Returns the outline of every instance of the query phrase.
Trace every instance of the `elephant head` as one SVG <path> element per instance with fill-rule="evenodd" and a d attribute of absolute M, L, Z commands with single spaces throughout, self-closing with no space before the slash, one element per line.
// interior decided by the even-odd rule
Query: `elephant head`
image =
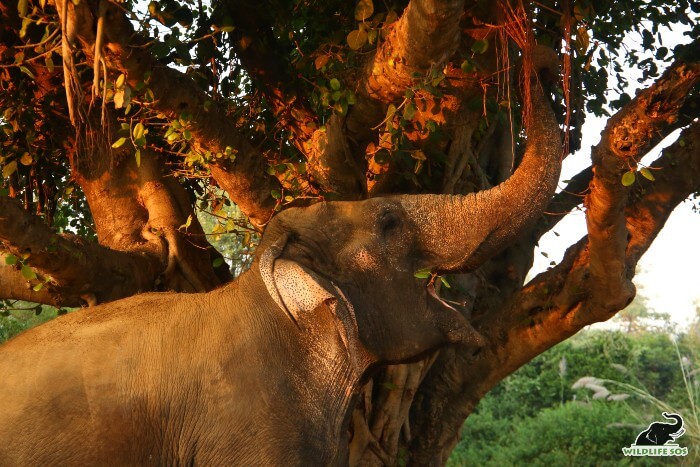
<path fill-rule="evenodd" d="M 515 239 L 540 216 L 556 187 L 561 164 L 561 143 L 559 127 L 547 98 L 538 83 L 532 83 L 532 117 L 527 129 L 527 148 L 520 166 L 507 181 L 491 189 L 469 195 L 406 195 L 352 202 L 326 202 L 303 208 L 293 208 L 282 212 L 269 224 L 258 251 L 259 270 L 270 294 L 285 313 L 301 327 L 313 326 L 313 313 L 322 303 L 331 304 L 343 342 L 351 353 L 361 349 L 374 361 L 404 361 L 447 342 L 479 346 L 484 340 L 459 312 L 438 299 L 413 273 L 426 267 L 436 272 L 455 272 L 475 269 Z"/>
<path fill-rule="evenodd" d="M 683 427 L 683 419 L 679 414 L 664 412 L 661 414 L 668 419 L 673 420 L 673 423 L 655 422 L 650 424 L 648 428 L 639 434 L 635 443 L 637 445 L 663 445 L 670 441 L 672 441 L 684 434 L 685 430 Z"/>

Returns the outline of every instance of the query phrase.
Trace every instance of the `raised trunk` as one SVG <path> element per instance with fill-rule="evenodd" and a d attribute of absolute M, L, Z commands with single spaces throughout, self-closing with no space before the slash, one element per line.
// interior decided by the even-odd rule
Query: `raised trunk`
<path fill-rule="evenodd" d="M 527 147 L 522 161 L 515 173 L 506 181 L 492 189 L 462 196 L 454 195 L 427 195 L 402 197 L 401 201 L 412 220 L 422 227 L 421 249 L 432 259 L 425 265 L 443 271 L 471 270 L 477 267 L 513 241 L 540 216 L 554 193 L 559 175 L 563 151 L 558 123 L 547 97 L 539 84 L 533 83 L 531 87 L 531 111 L 527 129 Z"/>
<path fill-rule="evenodd" d="M 665 418 L 675 420 L 675 422 L 672 427 L 672 433 L 679 431 L 683 426 L 683 422 L 682 418 L 678 415 L 677 414 L 664 412 L 663 415 Z"/>

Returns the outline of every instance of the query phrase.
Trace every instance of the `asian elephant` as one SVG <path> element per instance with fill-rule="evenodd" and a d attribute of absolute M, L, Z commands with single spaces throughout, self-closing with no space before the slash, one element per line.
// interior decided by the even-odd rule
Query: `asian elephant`
<path fill-rule="evenodd" d="M 648 428 L 641 432 L 634 443 L 639 446 L 646 445 L 663 445 L 670 441 L 673 441 L 685 433 L 683 426 L 683 419 L 679 414 L 664 412 L 661 414 L 666 418 L 673 421 L 672 423 L 656 422 L 651 423 Z"/>
<path fill-rule="evenodd" d="M 413 275 L 417 270 L 460 271 L 476 268 L 523 233 L 541 215 L 557 184 L 562 154 L 560 130 L 546 94 L 532 82 L 532 119 L 527 132 L 527 147 L 521 163 L 509 180 L 491 189 L 468 195 L 409 195 L 350 202 L 328 202 L 281 212 L 268 224 L 251 269 L 234 282 L 212 292 L 196 294 L 149 293 L 65 315 L 14 338 L 0 348 L 0 465 L 342 465 L 347 463 L 348 427 L 353 401 L 367 377 L 378 365 L 411 360 L 449 343 L 478 347 L 485 341 L 458 311 L 446 306 Z"/>

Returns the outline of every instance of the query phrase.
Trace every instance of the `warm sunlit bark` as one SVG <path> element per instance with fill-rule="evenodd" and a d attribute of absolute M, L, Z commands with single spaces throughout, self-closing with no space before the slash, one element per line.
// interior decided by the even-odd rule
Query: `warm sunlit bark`
<path fill-rule="evenodd" d="M 153 92 L 157 108 L 174 118 L 185 112 L 191 115 L 192 135 L 202 150 L 210 150 L 213 154 L 225 153 L 227 147 L 236 150 L 236 159 L 220 158 L 211 165 L 212 175 L 222 188 L 227 191 L 255 226 L 263 226 L 272 217 L 275 200 L 269 195 L 279 184 L 265 172 L 266 164 L 261 154 L 239 130 L 221 107 L 189 77 L 177 70 L 159 65 L 135 35 L 133 27 L 122 9 L 117 5 L 110 3 L 107 7 L 104 35 L 105 59 L 109 62 L 110 68 L 119 70 L 126 74 L 128 82 L 133 86 L 146 79 L 146 72 L 150 73 L 149 87 Z M 96 37 L 91 25 L 94 24 L 99 1 L 86 1 L 78 4 L 68 3 L 69 20 L 82 44 L 82 49 L 88 57 L 92 56 Z"/>
<path fill-rule="evenodd" d="M 85 301 L 91 303 L 110 301 L 132 295 L 141 291 L 150 289 L 160 271 L 151 259 L 138 255 L 111 250 L 100 245 L 83 241 L 77 237 L 56 235 L 39 217 L 25 211 L 16 200 L 0 197 L 0 241 L 3 250 L 20 258 L 26 258 L 25 263 L 49 280 L 49 288 L 65 289 L 67 295 L 86 295 Z M 3 284 L 3 298 L 20 298 L 8 294 Z"/>
<path fill-rule="evenodd" d="M 678 59 L 665 74 L 611 118 L 593 154 L 593 166 L 574 177 L 564 191 L 550 199 L 540 199 L 537 192 L 518 197 L 515 189 L 506 204 L 519 206 L 521 218 L 500 217 L 501 209 L 465 221 L 465 225 L 498 221 L 505 225 L 518 224 L 526 212 L 539 212 L 548 201 L 545 219 L 494 258 L 491 250 L 478 270 L 453 279 L 462 291 L 465 313 L 489 344 L 478 353 L 454 346 L 417 362 L 383 368 L 369 381 L 351 418 L 350 465 L 442 465 L 456 442 L 461 425 L 488 390 L 527 361 L 591 323 L 608 319 L 635 296 L 631 282 L 638 259 L 649 247 L 675 206 L 700 187 L 700 133 L 696 109 L 684 99 L 700 78 L 698 59 Z M 291 143 L 307 161 L 310 182 L 322 192 L 331 192 L 346 200 L 388 192 L 419 190 L 461 194 L 487 189 L 508 179 L 521 160 L 513 122 L 484 122 L 485 108 L 464 105 L 472 98 L 514 99 L 511 66 L 507 38 L 496 39 L 498 26 L 488 25 L 461 1 L 412 0 L 394 23 L 386 26 L 387 36 L 343 85 L 357 92 L 357 101 L 345 116 L 337 113 L 321 123 L 295 81 L 294 71 L 277 51 L 263 6 L 245 10 L 236 2 L 221 2 L 239 13 L 231 44 L 241 65 L 258 84 L 281 128 L 293 136 Z M 231 279 L 225 267 L 213 268 L 212 261 L 220 256 L 207 242 L 191 208 L 193 202 L 158 154 L 144 148 L 137 164 L 129 143 L 114 151 L 98 120 L 102 110 L 97 105 L 91 112 L 84 109 L 81 131 L 92 136 L 64 146 L 73 179 L 82 187 L 94 218 L 99 243 L 89 243 L 69 235 L 58 235 L 15 200 L 0 197 L 0 263 L 12 253 L 40 276 L 27 282 L 19 264 L 0 268 L 0 297 L 67 306 L 101 303 L 149 290 L 205 291 Z M 150 75 L 148 86 L 155 96 L 154 108 L 171 118 L 189 112 L 196 147 L 216 153 L 234 148 L 236 159 L 220 159 L 210 165 L 212 176 L 260 230 L 272 216 L 276 203 L 270 194 L 280 183 L 266 173 L 267 161 L 248 136 L 238 128 L 220 103 L 188 76 L 155 60 L 119 4 L 107 3 L 103 54 L 111 73 L 125 73 L 132 87 Z M 441 99 L 417 91 L 417 120 L 424 124 L 429 118 L 443 126 L 444 140 L 435 144 L 417 130 L 407 129 L 406 137 L 419 149 L 434 144 L 446 156 L 435 185 L 421 188 L 393 177 L 390 166 L 381 182 L 376 181 L 370 147 L 378 148 L 388 105 L 406 105 L 405 93 L 434 68 L 446 74 Z M 562 262 L 523 286 L 537 241 L 569 211 L 582 204 L 585 196 L 589 234 L 569 248 Z M 68 21 L 77 38 L 73 46 L 91 61 L 94 57 L 96 14 L 100 0 L 54 2 L 63 16 L 63 4 L 71 11 Z M 682 139 L 667 149 L 652 168 L 657 181 L 640 180 L 631 188 L 621 185 L 621 177 L 662 137 L 683 126 Z M 488 36 L 493 47 L 479 59 L 482 70 L 470 74 L 460 71 L 459 62 L 477 38 Z M 35 77 L 47 89 L 54 87 L 60 70 L 49 76 L 45 66 Z M 554 173 L 526 158 L 529 177 L 540 172 L 542 181 Z M 0 5 L 4 26 L 21 24 L 15 12 Z M 560 145 L 555 130 L 529 151 Z M 66 142 L 73 139 L 66 114 L 56 130 Z M 437 245 L 442 241 L 441 223 L 428 240 Z M 106 128 L 116 128 L 115 116 L 106 111 Z M 523 183 L 522 176 L 507 181 L 505 187 Z M 82 94 L 90 96 L 90 83 L 83 83 Z M 33 291 L 32 286 L 46 279 L 46 285 Z"/>

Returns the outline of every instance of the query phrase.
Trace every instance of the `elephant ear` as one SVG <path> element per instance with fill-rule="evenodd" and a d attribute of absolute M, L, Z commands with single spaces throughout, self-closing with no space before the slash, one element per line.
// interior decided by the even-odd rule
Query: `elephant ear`
<path fill-rule="evenodd" d="M 308 314 L 327 300 L 336 300 L 336 297 L 323 287 L 316 276 L 294 261 L 283 259 L 278 259 L 274 262 L 272 276 L 273 280 L 271 285 L 275 288 L 282 303 L 282 308 L 287 310 L 297 323 L 304 318 L 304 314 Z M 269 292 L 271 286 L 266 284 Z"/>
<path fill-rule="evenodd" d="M 354 308 L 341 289 L 332 282 L 321 278 L 313 272 L 294 261 L 280 257 L 287 239 L 285 235 L 268 248 L 261 256 L 259 264 L 260 273 L 268 292 L 281 309 L 285 311 L 291 320 L 299 327 L 314 310 L 325 302 L 332 313 L 335 326 L 351 361 L 356 368 L 361 368 L 360 358 L 358 328 Z"/>
<path fill-rule="evenodd" d="M 299 325 L 299 321 L 303 319 L 305 313 L 309 313 L 327 300 L 336 298 L 331 292 L 321 285 L 318 277 L 294 261 L 280 258 L 288 236 L 285 234 L 266 250 L 260 258 L 259 268 L 262 279 L 269 293 L 281 309 L 285 311 L 293 322 Z"/>

